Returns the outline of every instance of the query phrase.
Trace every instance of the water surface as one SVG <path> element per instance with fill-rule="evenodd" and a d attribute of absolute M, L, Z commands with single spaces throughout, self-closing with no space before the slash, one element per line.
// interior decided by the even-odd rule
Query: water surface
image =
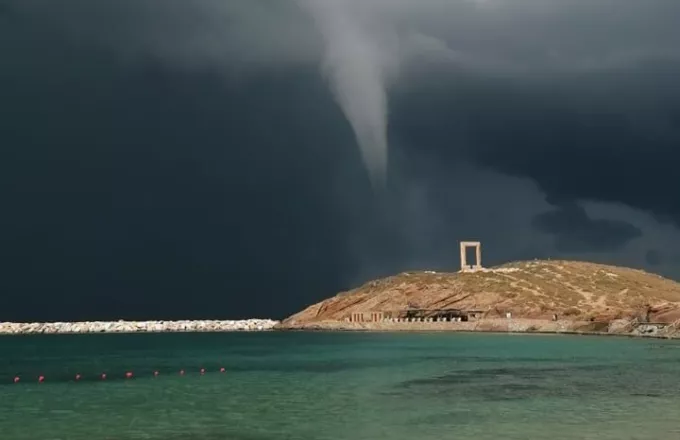
<path fill-rule="evenodd" d="M 343 333 L 237 333 L 215 334 L 49 335 L 40 336 L 0 337 L 0 437 L 4 440 L 90 440 L 167 439 L 171 440 L 366 439 L 552 439 L 618 439 L 680 438 L 680 343 L 674 341 L 566 336 L 469 334 Z M 134 371 L 135 378 L 126 381 L 125 371 Z M 14 384 L 12 378 L 19 373 L 22 382 Z M 105 382 L 98 378 L 103 371 L 109 376 Z M 84 378 L 75 383 L 74 374 L 80 373 Z M 37 383 L 38 375 L 45 375 L 45 383 Z"/>

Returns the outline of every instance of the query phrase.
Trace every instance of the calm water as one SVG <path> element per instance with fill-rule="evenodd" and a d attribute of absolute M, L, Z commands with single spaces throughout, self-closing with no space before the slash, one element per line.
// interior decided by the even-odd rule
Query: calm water
<path fill-rule="evenodd" d="M 465 334 L 397 334 L 267 333 L 243 334 L 84 335 L 0 337 L 0 436 L 3 440 L 54 439 L 72 440 L 127 439 L 215 440 L 220 439 L 411 439 L 629 439 L 680 438 L 680 342 L 615 338 Z M 127 370 L 135 372 L 135 379 L 123 379 Z M 20 384 L 11 383 L 16 373 L 22 375 Z M 108 373 L 108 381 L 97 380 L 102 371 Z M 84 376 L 78 383 L 72 380 L 77 371 Z M 43 385 L 36 382 L 40 373 L 47 377 Z M 183 378 L 177 373 L 182 368 L 188 372 Z M 152 371 L 158 370 L 161 376 L 153 378 Z M 200 367 L 208 370 L 200 377 Z"/>

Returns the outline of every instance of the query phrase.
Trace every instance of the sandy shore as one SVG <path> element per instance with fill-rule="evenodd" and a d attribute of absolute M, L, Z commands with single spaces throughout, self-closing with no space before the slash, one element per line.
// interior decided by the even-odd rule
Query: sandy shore
<path fill-rule="evenodd" d="M 171 332 L 223 332 L 246 331 L 270 331 L 277 325 L 278 321 L 267 319 L 248 319 L 246 320 L 191 320 L 169 321 L 96 321 L 74 322 L 24 323 L 0 322 L 0 334 L 63 334 L 86 333 L 106 333 Z"/>

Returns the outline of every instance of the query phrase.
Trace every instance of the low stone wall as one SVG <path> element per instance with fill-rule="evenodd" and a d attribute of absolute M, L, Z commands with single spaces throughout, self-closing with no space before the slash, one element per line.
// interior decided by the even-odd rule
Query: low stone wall
<path fill-rule="evenodd" d="M 121 321 L 63 322 L 39 323 L 22 323 L 0 322 L 0 334 L 62 334 L 85 333 L 112 333 L 163 332 L 223 332 L 246 331 L 265 331 L 272 330 L 279 322 L 267 319 L 249 319 L 247 320 L 193 320 L 171 321 Z"/>

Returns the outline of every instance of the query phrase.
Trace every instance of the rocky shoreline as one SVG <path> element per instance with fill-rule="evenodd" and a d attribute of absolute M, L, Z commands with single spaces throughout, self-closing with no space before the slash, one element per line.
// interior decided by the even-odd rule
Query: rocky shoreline
<path fill-rule="evenodd" d="M 327 320 L 299 323 L 283 322 L 275 327 L 282 331 L 355 331 L 400 332 L 476 332 L 530 334 L 569 334 L 623 336 L 635 336 L 661 338 L 680 338 L 680 322 L 669 324 L 659 324 L 638 322 L 634 319 L 618 319 L 606 322 L 596 322 L 576 320 L 554 320 L 522 318 L 505 319 L 501 318 L 467 322 L 395 322 L 391 321 L 375 322 L 347 322 Z"/>
<path fill-rule="evenodd" d="M 527 319 L 484 319 L 474 322 L 397 322 L 355 323 L 332 321 L 324 321 L 294 324 L 267 319 L 229 320 L 131 321 L 99 321 L 30 323 L 0 322 L 0 335 L 57 334 L 118 333 L 224 332 L 299 331 L 383 331 L 428 332 L 432 331 L 459 332 L 548 333 L 632 336 L 641 336 L 665 338 L 680 338 L 680 322 L 662 326 L 651 324 L 638 323 L 634 320 L 622 319 L 604 323 L 595 323 L 586 321 Z"/>
<path fill-rule="evenodd" d="M 0 334 L 11 335 L 34 334 L 71 334 L 94 333 L 152 333 L 175 332 L 235 332 L 270 331 L 280 322 L 268 319 L 248 319 L 246 320 L 212 320 L 148 321 L 102 321 L 68 322 L 24 323 L 8 322 L 0 322 Z"/>

